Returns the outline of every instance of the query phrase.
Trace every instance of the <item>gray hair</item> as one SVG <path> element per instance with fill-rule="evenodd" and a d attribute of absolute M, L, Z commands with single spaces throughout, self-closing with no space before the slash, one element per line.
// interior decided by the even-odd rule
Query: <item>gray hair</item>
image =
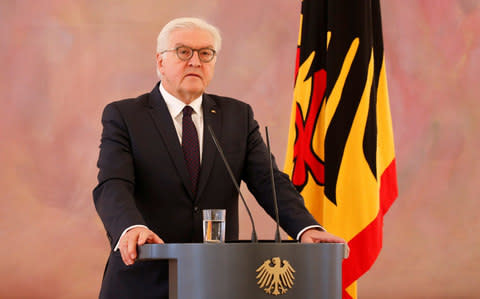
<path fill-rule="evenodd" d="M 221 36 L 219 30 L 214 26 L 208 23 L 204 20 L 199 18 L 187 17 L 177 18 L 172 20 L 165 25 L 160 32 L 157 38 L 157 44 L 156 53 L 158 54 L 167 49 L 169 41 L 170 36 L 174 31 L 184 29 L 199 29 L 204 30 L 208 32 L 212 35 L 214 42 L 214 50 L 218 53 L 221 47 Z M 157 66 L 157 73 L 160 78 L 159 71 Z"/>
<path fill-rule="evenodd" d="M 219 30 L 214 26 L 208 23 L 204 20 L 199 18 L 187 17 L 182 18 L 177 18 L 172 20 L 165 25 L 162 29 L 157 38 L 157 54 L 164 50 L 168 47 L 169 38 L 172 32 L 183 29 L 199 29 L 204 30 L 210 33 L 214 40 L 214 48 L 216 52 L 219 52 L 221 47 L 221 38 Z"/>

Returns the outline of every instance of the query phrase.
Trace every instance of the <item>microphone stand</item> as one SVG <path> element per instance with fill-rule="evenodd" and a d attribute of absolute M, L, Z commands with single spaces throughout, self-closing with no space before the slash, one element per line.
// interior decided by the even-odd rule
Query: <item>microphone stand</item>
<path fill-rule="evenodd" d="M 273 172 L 273 167 L 272 156 L 270 146 L 269 136 L 268 131 L 268 127 L 265 127 L 266 136 L 268 153 L 269 154 L 270 172 L 272 188 L 273 199 L 276 219 L 276 223 L 275 242 L 277 243 L 281 243 L 279 224 L 279 217 L 278 204 L 277 200 L 275 184 Z"/>
<path fill-rule="evenodd" d="M 252 227 L 252 234 L 251 239 L 252 243 L 256 243 L 258 240 L 253 218 L 244 198 L 240 190 L 240 188 L 230 167 L 228 162 L 218 141 L 210 125 L 207 125 L 208 130 L 220 155 L 232 180 L 232 181 L 238 192 L 246 209 L 250 219 Z"/>

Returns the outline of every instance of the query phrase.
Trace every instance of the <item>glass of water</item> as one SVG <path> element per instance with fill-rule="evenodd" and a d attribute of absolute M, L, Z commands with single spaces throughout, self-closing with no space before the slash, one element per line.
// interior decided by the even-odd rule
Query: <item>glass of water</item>
<path fill-rule="evenodd" d="M 226 209 L 207 209 L 203 211 L 203 235 L 205 243 L 223 243 L 225 239 L 225 221 Z"/>

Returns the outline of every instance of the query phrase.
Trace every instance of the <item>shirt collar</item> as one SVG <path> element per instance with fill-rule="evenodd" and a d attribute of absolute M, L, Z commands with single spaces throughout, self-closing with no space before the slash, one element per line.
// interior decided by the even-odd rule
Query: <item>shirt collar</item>
<path fill-rule="evenodd" d="M 174 96 L 172 95 L 167 91 L 166 90 L 160 82 L 160 84 L 159 89 L 166 103 L 168 109 L 173 118 L 176 118 L 182 111 L 186 105 L 186 104 Z M 202 100 L 203 99 L 202 94 L 188 105 L 191 106 L 195 113 L 200 114 L 201 114 L 201 110 Z"/>

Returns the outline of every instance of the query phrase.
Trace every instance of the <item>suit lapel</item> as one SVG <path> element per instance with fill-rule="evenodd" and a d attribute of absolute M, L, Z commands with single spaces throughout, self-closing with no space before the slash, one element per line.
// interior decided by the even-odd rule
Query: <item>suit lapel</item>
<path fill-rule="evenodd" d="M 156 127 L 160 134 L 168 151 L 168 153 L 173 161 L 177 171 L 182 180 L 184 186 L 192 199 L 193 195 L 190 185 L 191 183 L 180 143 L 172 119 L 165 102 L 159 90 L 159 84 L 157 84 L 150 94 L 148 106 L 150 107 L 149 111 L 151 115 Z"/>
<path fill-rule="evenodd" d="M 217 153 L 217 150 L 208 130 L 208 126 L 212 126 L 211 127 L 218 139 L 220 139 L 221 117 L 221 112 L 213 99 L 204 93 L 203 98 L 202 106 L 204 118 L 203 146 L 202 161 L 197 192 L 197 196 L 195 200 L 197 201 L 204 189 L 208 181 L 211 170 L 213 166 L 214 160 Z"/>

